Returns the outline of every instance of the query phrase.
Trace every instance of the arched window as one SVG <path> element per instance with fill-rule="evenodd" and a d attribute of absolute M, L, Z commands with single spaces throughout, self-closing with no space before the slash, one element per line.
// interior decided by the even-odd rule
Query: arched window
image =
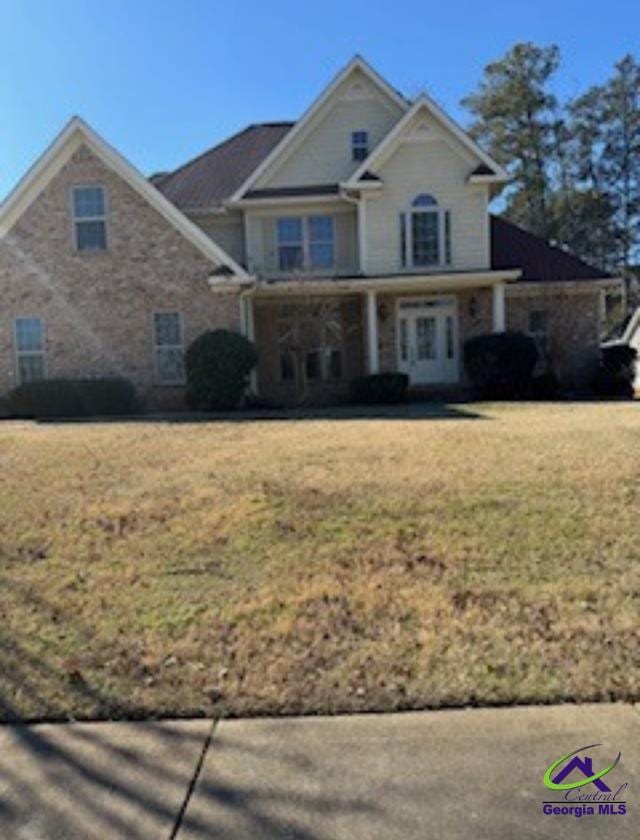
<path fill-rule="evenodd" d="M 412 203 L 412 207 L 433 207 L 437 206 L 438 202 L 432 195 L 423 193 L 419 195 L 414 199 Z"/>
<path fill-rule="evenodd" d="M 436 267 L 451 264 L 450 221 L 449 211 L 443 210 L 434 196 L 427 193 L 421 193 L 414 198 L 408 212 L 401 214 L 401 249 L 402 265 L 412 267 Z"/>

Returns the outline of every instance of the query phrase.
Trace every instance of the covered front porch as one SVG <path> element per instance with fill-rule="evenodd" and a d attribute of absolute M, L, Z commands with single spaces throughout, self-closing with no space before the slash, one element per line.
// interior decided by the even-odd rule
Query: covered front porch
<path fill-rule="evenodd" d="M 347 398 L 352 378 L 368 374 L 392 371 L 407 372 L 412 390 L 423 390 L 461 387 L 464 383 L 462 349 L 466 340 L 475 335 L 506 330 L 505 284 L 517 276 L 517 272 L 502 271 L 442 275 L 369 278 L 342 280 L 308 280 L 262 283 L 243 293 L 241 300 L 243 331 L 258 345 L 259 363 L 251 385 L 254 392 L 264 398 L 287 404 L 303 402 L 324 402 Z"/>

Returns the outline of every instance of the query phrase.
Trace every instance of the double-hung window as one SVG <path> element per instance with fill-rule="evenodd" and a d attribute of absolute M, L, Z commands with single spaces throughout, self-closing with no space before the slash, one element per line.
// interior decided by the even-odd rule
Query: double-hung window
<path fill-rule="evenodd" d="M 304 217 L 284 217 L 277 220 L 278 267 L 280 271 L 287 272 L 311 270 L 332 269 L 335 263 L 335 234 L 333 217 L 328 215 L 316 215 Z"/>
<path fill-rule="evenodd" d="M 309 244 L 309 267 L 313 269 L 330 268 L 334 265 L 334 223 L 333 216 L 310 216 L 307 220 L 307 228 Z"/>
<path fill-rule="evenodd" d="M 401 214 L 400 225 L 401 249 L 401 261 L 403 265 L 416 268 L 425 267 L 437 267 L 451 264 L 451 245 L 450 214 L 438 206 L 436 199 L 429 194 L 421 194 L 415 198 L 408 212 Z"/>
<path fill-rule="evenodd" d="M 281 271 L 290 271 L 301 270 L 304 266 L 303 218 L 297 217 L 278 218 L 277 225 L 278 249 L 279 267 Z"/>
<path fill-rule="evenodd" d="M 360 162 L 365 160 L 368 156 L 369 152 L 368 143 L 368 131 L 354 131 L 351 136 L 352 142 L 352 160 Z"/>
<path fill-rule="evenodd" d="M 43 379 L 45 375 L 44 344 L 44 332 L 42 320 L 36 317 L 22 317 L 16 319 L 14 327 L 18 382 L 24 384 Z"/>
<path fill-rule="evenodd" d="M 98 251 L 105 250 L 107 245 L 106 228 L 106 197 L 104 187 L 97 185 L 90 186 L 77 186 L 72 189 L 75 246 L 78 251 Z"/>
<path fill-rule="evenodd" d="M 184 364 L 183 327 L 181 314 L 177 312 L 164 312 L 154 314 L 154 347 L 156 378 L 159 383 L 165 385 L 177 385 L 184 384 L 185 379 Z"/>

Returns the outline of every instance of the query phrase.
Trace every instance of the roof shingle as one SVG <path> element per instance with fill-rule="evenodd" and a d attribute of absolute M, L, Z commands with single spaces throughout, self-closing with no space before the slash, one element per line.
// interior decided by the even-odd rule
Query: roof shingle
<path fill-rule="evenodd" d="M 230 197 L 295 124 L 291 122 L 275 122 L 252 125 L 185 164 L 173 172 L 154 177 L 154 184 L 166 197 L 181 209 L 204 209 L 217 206 Z"/>
<path fill-rule="evenodd" d="M 575 280 L 603 279 L 610 276 L 604 271 L 588 264 L 573 254 L 549 243 L 542 238 L 530 233 L 500 216 L 491 216 L 491 267 L 496 270 L 516 268 L 522 269 L 521 280 L 528 281 L 553 282 Z"/>

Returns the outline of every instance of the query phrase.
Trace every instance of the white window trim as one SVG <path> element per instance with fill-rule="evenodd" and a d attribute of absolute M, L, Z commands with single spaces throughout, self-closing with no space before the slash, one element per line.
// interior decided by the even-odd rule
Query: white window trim
<path fill-rule="evenodd" d="M 109 192 L 104 184 L 97 182 L 91 183 L 75 183 L 71 185 L 69 193 L 69 199 L 71 215 L 72 231 L 72 240 L 75 252 L 84 256 L 105 253 L 109 248 L 110 234 L 108 221 L 109 213 Z M 104 211 L 103 215 L 98 216 L 77 218 L 75 212 L 75 205 L 74 194 L 76 189 L 100 188 L 103 193 L 103 199 Z M 104 223 L 105 235 L 105 249 L 86 249 L 80 250 L 78 246 L 77 227 L 77 223 L 101 221 Z"/>
<path fill-rule="evenodd" d="M 19 315 L 13 318 L 13 338 L 14 354 L 15 376 L 16 381 L 19 385 L 24 384 L 20 372 L 20 357 L 31 356 L 42 356 L 43 374 L 43 379 L 47 379 L 46 341 L 46 337 L 44 319 L 37 315 Z M 18 336 L 17 323 L 22 320 L 37 320 L 41 323 L 42 345 L 42 349 L 37 351 L 32 350 L 24 351 L 19 350 L 18 343 Z"/>
<path fill-rule="evenodd" d="M 439 206 L 425 207 L 415 207 L 412 205 L 405 212 L 405 234 L 406 252 L 405 257 L 406 265 L 411 268 L 422 269 L 441 269 L 450 265 L 446 259 L 446 219 L 447 209 Z M 414 262 L 413 245 L 413 225 L 412 221 L 413 215 L 421 213 L 432 213 L 437 215 L 438 221 L 438 261 L 426 264 Z"/>
<path fill-rule="evenodd" d="M 153 364 L 155 384 L 161 387 L 169 387 L 184 386 L 186 383 L 186 373 L 181 377 L 174 380 L 168 380 L 161 377 L 158 359 L 160 350 L 180 350 L 184 356 L 185 349 L 184 344 L 184 320 L 183 313 L 178 310 L 159 310 L 153 312 L 151 316 L 152 340 Z M 161 316 L 163 315 L 177 315 L 178 319 L 180 334 L 180 344 L 165 344 L 161 345 L 157 344 L 156 316 Z"/>
<path fill-rule="evenodd" d="M 297 271 L 318 273 L 325 272 L 332 272 L 336 270 L 336 228 L 335 215 L 326 213 L 308 213 L 304 215 L 280 215 L 276 217 L 275 227 L 277 258 L 278 271 L 284 274 L 293 274 Z M 301 219 L 302 237 L 300 241 L 295 240 L 280 241 L 278 231 L 278 222 L 283 219 Z M 302 247 L 303 257 L 303 265 L 298 269 L 281 269 L 280 248 Z M 310 218 L 331 218 L 332 230 L 332 239 L 317 239 L 311 240 L 309 222 Z M 311 265 L 311 245 L 326 245 L 331 243 L 332 249 L 332 264 L 325 267 Z"/>

